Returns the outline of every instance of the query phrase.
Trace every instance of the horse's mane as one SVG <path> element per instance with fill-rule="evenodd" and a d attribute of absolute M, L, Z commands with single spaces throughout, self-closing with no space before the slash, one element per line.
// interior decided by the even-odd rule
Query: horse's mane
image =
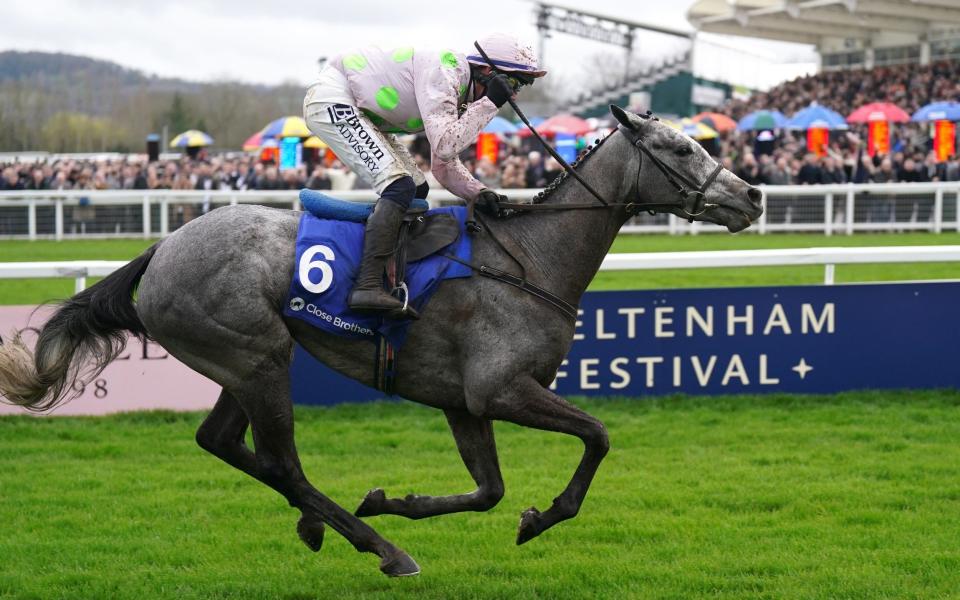
<path fill-rule="evenodd" d="M 533 204 L 541 203 L 551 196 L 555 191 L 569 176 L 567 170 L 562 170 L 560 174 L 554 179 L 540 192 L 533 197 Z M 599 138 L 595 140 L 593 145 L 588 145 L 586 149 L 579 154 L 570 167 L 575 168 L 590 156 L 611 136 L 616 132 L 616 128 L 612 132 L 603 138 Z"/>

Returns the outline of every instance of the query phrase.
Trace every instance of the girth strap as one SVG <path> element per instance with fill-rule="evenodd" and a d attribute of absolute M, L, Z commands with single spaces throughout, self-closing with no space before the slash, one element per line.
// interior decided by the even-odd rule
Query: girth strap
<path fill-rule="evenodd" d="M 482 276 L 502 282 L 515 287 L 546 302 L 570 319 L 575 320 L 578 314 L 578 308 L 552 293 L 522 278 L 493 267 L 482 265 L 478 266 L 470 262 L 465 261 L 453 255 L 445 254 L 445 257 L 468 267 Z"/>

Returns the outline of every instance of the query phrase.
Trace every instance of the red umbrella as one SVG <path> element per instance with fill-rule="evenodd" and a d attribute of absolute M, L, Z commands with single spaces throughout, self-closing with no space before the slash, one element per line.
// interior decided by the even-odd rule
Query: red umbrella
<path fill-rule="evenodd" d="M 562 114 L 548 119 L 536 127 L 537 131 L 543 135 L 548 136 L 556 135 L 558 133 L 564 133 L 578 136 L 582 136 L 594 130 L 594 128 L 585 120 L 572 115 Z M 531 135 L 528 129 L 521 129 L 518 133 L 522 138 Z"/>
<path fill-rule="evenodd" d="M 738 123 L 726 115 L 713 112 L 703 112 L 690 119 L 695 122 L 702 122 L 718 132 L 722 133 L 735 130 Z"/>
<path fill-rule="evenodd" d="M 891 103 L 880 103 L 878 102 L 865 105 L 859 108 L 849 115 L 846 119 L 848 123 L 865 123 L 883 121 L 898 123 L 910 122 L 910 115 L 897 106 Z"/>
<path fill-rule="evenodd" d="M 259 149 L 263 143 L 263 138 L 262 134 L 263 132 L 262 130 L 250 136 L 243 144 L 242 147 L 244 151 L 250 151 Z"/>

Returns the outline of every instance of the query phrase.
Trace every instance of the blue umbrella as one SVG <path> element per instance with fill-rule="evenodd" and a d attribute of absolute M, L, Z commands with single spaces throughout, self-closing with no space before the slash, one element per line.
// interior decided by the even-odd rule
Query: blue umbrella
<path fill-rule="evenodd" d="M 952 121 L 960 121 L 960 103 L 952 101 L 937 102 L 924 106 L 912 116 L 912 121 L 917 122 L 939 121 L 943 120 Z"/>
<path fill-rule="evenodd" d="M 808 107 L 797 112 L 787 123 L 787 127 L 791 129 L 804 130 L 817 128 L 822 129 L 848 129 L 845 117 L 834 111 L 821 105 L 813 104 Z"/>
<path fill-rule="evenodd" d="M 499 116 L 495 116 L 482 131 L 486 133 L 505 134 L 515 133 L 518 127 L 506 119 Z"/>
<path fill-rule="evenodd" d="M 788 118 L 779 111 L 774 111 L 760 110 L 747 115 L 740 120 L 737 125 L 737 130 L 742 131 L 752 131 L 761 130 L 780 129 L 785 128 Z"/>

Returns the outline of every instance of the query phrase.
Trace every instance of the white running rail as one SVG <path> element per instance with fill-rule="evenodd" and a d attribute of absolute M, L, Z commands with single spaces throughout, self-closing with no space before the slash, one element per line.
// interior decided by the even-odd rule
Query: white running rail
<path fill-rule="evenodd" d="M 757 250 L 632 253 L 608 254 L 601 265 L 600 271 L 616 271 L 726 267 L 824 265 L 824 285 L 834 284 L 835 264 L 939 262 L 960 262 L 960 245 L 935 246 L 846 247 Z M 43 278 L 74 278 L 77 293 L 86 288 L 86 277 L 102 277 L 125 265 L 126 261 L 62 261 L 58 262 L 0 262 L 0 279 Z"/>

